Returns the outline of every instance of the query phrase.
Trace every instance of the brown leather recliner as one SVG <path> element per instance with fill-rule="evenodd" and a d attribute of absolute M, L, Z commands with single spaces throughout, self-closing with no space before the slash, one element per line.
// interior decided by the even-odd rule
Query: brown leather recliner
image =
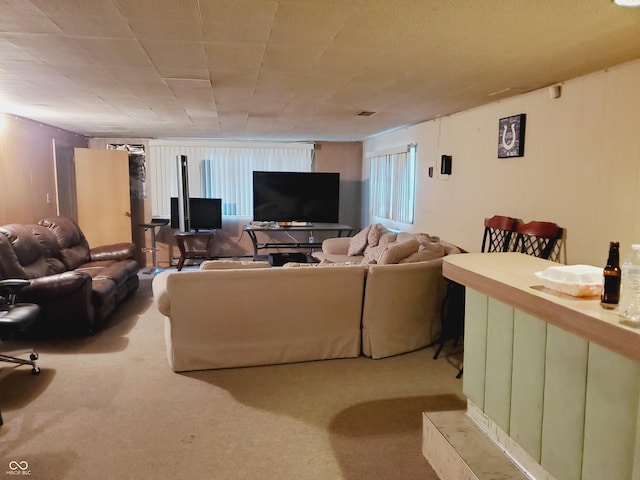
<path fill-rule="evenodd" d="M 0 279 L 9 278 L 31 279 L 31 284 L 19 291 L 18 301 L 38 304 L 41 308 L 40 318 L 34 325 L 33 330 L 50 334 L 84 334 L 93 332 L 103 324 L 119 303 L 138 287 L 138 265 L 134 259 L 135 245 L 128 242 L 90 248 L 84 235 L 74 220 L 64 217 L 54 217 L 41 220 L 38 224 L 12 224 L 0 226 Z"/>

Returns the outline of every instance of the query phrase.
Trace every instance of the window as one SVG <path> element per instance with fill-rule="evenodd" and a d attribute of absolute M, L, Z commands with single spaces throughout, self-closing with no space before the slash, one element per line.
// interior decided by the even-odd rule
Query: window
<path fill-rule="evenodd" d="M 412 224 L 414 220 L 415 172 L 415 159 L 416 145 L 412 144 L 404 151 L 373 156 L 369 158 L 370 179 L 369 196 L 371 217 L 379 217 L 395 221 Z"/>
<path fill-rule="evenodd" d="M 170 198 L 177 196 L 178 185 L 177 174 L 177 155 L 186 155 L 188 159 L 189 183 L 189 197 L 221 198 L 223 215 L 252 216 L 252 171 L 257 170 L 309 172 L 312 168 L 313 154 L 313 144 L 299 143 L 283 144 L 279 143 L 255 144 L 228 142 L 168 141 L 151 141 L 149 155 L 152 198 L 152 216 L 170 216 Z"/>

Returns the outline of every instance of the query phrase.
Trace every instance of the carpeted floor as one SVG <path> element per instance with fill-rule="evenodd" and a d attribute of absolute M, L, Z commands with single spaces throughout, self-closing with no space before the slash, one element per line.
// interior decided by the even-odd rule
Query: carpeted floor
<path fill-rule="evenodd" d="M 103 331 L 86 339 L 42 341 L 33 344 L 40 355 L 41 375 L 33 376 L 28 367 L 3 368 L 0 381 L 1 403 L 5 424 L 0 429 L 0 474 L 12 475 L 17 464 L 28 465 L 31 479 L 218 479 L 303 480 L 437 479 L 435 474 L 421 453 L 422 411 L 463 409 L 462 381 L 455 378 L 459 358 L 453 356 L 432 360 L 432 348 L 381 360 L 362 358 L 176 374 L 169 369 L 165 356 L 162 318 L 152 304 L 149 276 L 141 275 L 141 287 L 118 311 Z M 6 342 L 1 345 L 2 351 L 32 346 L 24 343 Z"/>

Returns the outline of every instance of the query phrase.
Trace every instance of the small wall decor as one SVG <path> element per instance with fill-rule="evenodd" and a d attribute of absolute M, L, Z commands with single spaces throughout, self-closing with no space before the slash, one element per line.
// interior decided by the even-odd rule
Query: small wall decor
<path fill-rule="evenodd" d="M 525 125 L 526 125 L 526 113 L 512 116 L 499 119 L 498 154 L 498 158 L 520 157 L 524 155 Z"/>

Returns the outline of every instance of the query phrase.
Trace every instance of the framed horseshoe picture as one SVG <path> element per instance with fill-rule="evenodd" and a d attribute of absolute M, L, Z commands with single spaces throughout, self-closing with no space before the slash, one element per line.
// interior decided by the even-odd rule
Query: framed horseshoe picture
<path fill-rule="evenodd" d="M 512 116 L 499 119 L 498 146 L 498 158 L 520 157 L 524 156 L 524 147 L 526 118 L 526 113 Z"/>

